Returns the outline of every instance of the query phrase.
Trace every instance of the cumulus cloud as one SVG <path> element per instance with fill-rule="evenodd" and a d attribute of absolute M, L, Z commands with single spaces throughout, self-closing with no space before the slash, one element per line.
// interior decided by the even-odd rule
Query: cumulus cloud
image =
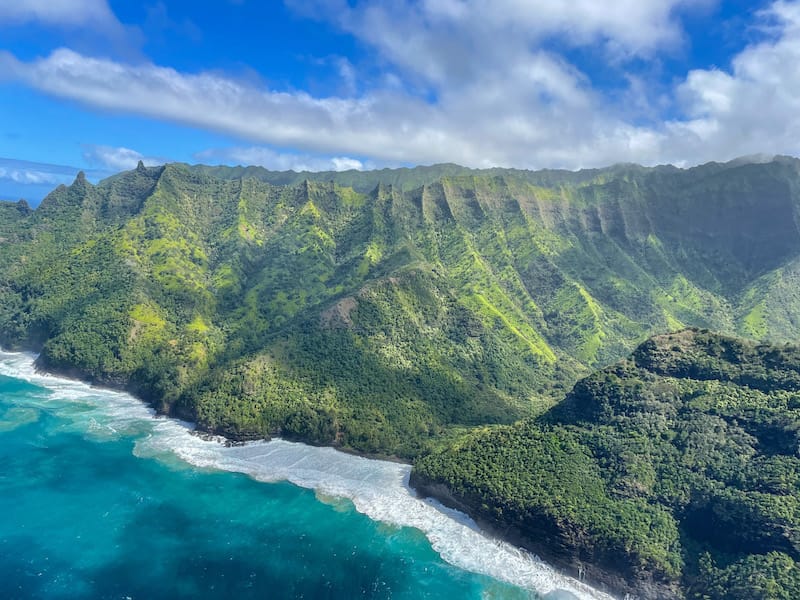
<path fill-rule="evenodd" d="M 691 71 L 678 90 L 678 96 L 686 110 L 687 120 L 668 122 L 666 130 L 670 140 L 679 152 L 691 155 L 703 150 L 706 154 L 723 158 L 771 150 L 781 153 L 797 154 L 800 150 L 800 72 L 796 69 L 800 61 L 800 3 L 779 1 L 761 15 L 768 21 L 775 36 L 745 49 L 733 59 L 730 71 L 715 69 Z"/>
<path fill-rule="evenodd" d="M 249 147 L 237 147 L 209 149 L 195 154 L 194 158 L 199 161 L 207 163 L 217 163 L 262 166 L 270 170 L 283 171 L 288 170 L 299 171 L 329 171 L 362 170 L 373 166 L 369 163 L 365 163 L 357 159 L 343 156 L 333 157 L 285 152 L 281 152 L 265 147 L 253 146 Z"/>
<path fill-rule="evenodd" d="M 103 145 L 84 144 L 83 149 L 83 157 L 88 164 L 111 171 L 120 171 L 132 169 L 136 167 L 140 160 L 147 166 L 153 166 L 169 162 L 165 159 L 147 157 L 136 151 L 125 147 L 115 147 Z"/>
<path fill-rule="evenodd" d="M 683 10 L 698 10 L 713 4 L 715 0 L 616 0 L 612 3 L 593 0 L 382 0 L 352 3 L 347 0 L 288 0 L 288 4 L 304 16 L 328 20 L 377 49 L 391 64 L 429 84 L 456 83 L 482 77 L 490 66 L 504 70 L 508 62 L 525 62 L 545 40 L 556 38 L 564 45 L 573 47 L 600 44 L 613 56 L 648 54 L 654 50 L 677 45 L 683 37 L 678 14 Z"/>
<path fill-rule="evenodd" d="M 693 70 L 670 93 L 669 103 L 683 115 L 664 122 L 657 119 L 659 107 L 648 106 L 642 82 L 631 76 L 631 106 L 621 106 L 594 86 L 591 79 L 544 42 L 554 35 L 563 43 L 596 48 L 621 72 L 630 56 L 647 57 L 679 42 L 682 35 L 676 15 L 689 4 L 688 0 L 621 0 L 612 6 L 592 1 L 453 0 L 353 3 L 342 0 L 317 0 L 303 5 L 375 48 L 387 66 L 384 78 L 347 97 L 315 97 L 303 91 L 277 91 L 212 73 L 185 73 L 149 63 L 131 64 L 91 57 L 63 48 L 35 61 L 23 62 L 8 53 L 0 53 L 0 76 L 18 80 L 43 92 L 106 110 L 144 115 L 213 130 L 268 146 L 294 149 L 283 153 L 260 146 L 208 151 L 197 156 L 201 160 L 260 164 L 276 169 L 360 168 L 366 164 L 456 162 L 471 166 L 564 167 L 597 166 L 619 161 L 692 163 L 761 152 L 800 153 L 800 70 L 800 2 L 777 1 L 758 18 L 770 27 L 767 38 L 742 50 L 728 69 Z M 344 89 L 353 89 L 353 65 L 340 70 Z M 119 166 L 135 157 L 118 152 Z M 649 113 L 643 125 L 641 111 Z"/>

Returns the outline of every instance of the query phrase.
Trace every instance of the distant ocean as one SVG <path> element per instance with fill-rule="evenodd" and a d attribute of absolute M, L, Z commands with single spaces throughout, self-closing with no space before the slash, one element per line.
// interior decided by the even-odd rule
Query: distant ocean
<path fill-rule="evenodd" d="M 410 467 L 277 440 L 231 447 L 193 434 L 188 424 L 153 416 L 150 410 L 132 396 L 34 372 L 32 355 L 0 352 L 0 598 L 76 598 L 141 599 L 170 598 L 443 599 L 609 598 L 560 575 L 525 552 L 485 537 L 467 517 L 415 496 L 406 486 Z"/>

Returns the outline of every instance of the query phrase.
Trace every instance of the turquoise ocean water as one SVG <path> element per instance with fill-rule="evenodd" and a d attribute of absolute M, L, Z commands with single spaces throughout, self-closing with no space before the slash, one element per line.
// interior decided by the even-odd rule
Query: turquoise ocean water
<path fill-rule="evenodd" d="M 417 498 L 407 488 L 408 467 L 280 441 L 232 447 L 194 435 L 186 424 L 154 417 L 134 397 L 34 373 L 31 355 L 0 352 L 0 598 L 98 598 L 121 599 L 182 598 L 510 598 L 603 598 L 556 573 L 527 554 L 483 536 L 464 516 Z"/>

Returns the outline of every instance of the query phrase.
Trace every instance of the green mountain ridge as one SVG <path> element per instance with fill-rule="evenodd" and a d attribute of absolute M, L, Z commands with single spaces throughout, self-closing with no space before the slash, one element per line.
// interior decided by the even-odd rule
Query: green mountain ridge
<path fill-rule="evenodd" d="M 702 330 L 686 330 L 649 339 L 627 359 L 580 381 L 562 402 L 536 420 L 475 431 L 452 446 L 419 459 L 411 476 L 413 486 L 469 513 L 512 540 L 531 549 L 560 566 L 620 592 L 645 598 L 790 599 L 800 596 L 800 349 L 796 346 L 756 345 Z"/>
<path fill-rule="evenodd" d="M 39 350 L 42 368 L 133 391 L 163 412 L 195 421 L 201 429 L 241 440 L 278 436 L 416 462 L 415 474 L 428 485 L 450 481 L 446 466 L 436 472 L 433 457 L 453 457 L 475 467 L 487 459 L 474 447 L 508 438 L 510 451 L 524 439 L 529 449 L 506 466 L 510 484 L 539 455 L 552 457 L 533 471 L 566 465 L 565 473 L 594 475 L 581 481 L 549 480 L 528 499 L 584 489 L 562 508 L 599 517 L 597 527 L 566 519 L 578 533 L 559 542 L 559 528 L 550 531 L 566 565 L 593 543 L 598 553 L 580 560 L 618 578 L 608 582 L 618 589 L 661 590 L 678 597 L 699 578 L 698 540 L 683 545 L 684 506 L 632 478 L 632 496 L 606 473 L 612 463 L 598 461 L 596 437 L 618 438 L 618 422 L 601 422 L 620 407 L 596 414 L 594 425 L 546 420 L 565 411 L 583 383 L 556 405 L 578 380 L 629 355 L 650 336 L 693 326 L 774 343 L 797 341 L 800 324 L 800 160 L 778 156 L 771 161 L 714 163 L 688 169 L 626 165 L 583 171 L 472 170 L 453 165 L 368 172 L 278 174 L 254 167 L 142 166 L 93 185 L 81 174 L 71 186 L 59 186 L 34 211 L 24 203 L 0 203 L 0 346 Z M 764 545 L 746 561 L 770 561 L 765 569 L 796 562 L 793 547 Z M 702 592 L 713 596 L 713 581 L 735 576 L 711 547 Z M 639 365 L 632 378 L 696 379 Z M 466 502 L 470 511 L 502 524 L 503 517 Z M 658 422 L 683 436 L 685 422 Z M 759 391 L 751 379 L 725 383 Z M 666 462 L 631 466 L 649 473 Z M 702 352 L 693 352 L 691 365 L 705 365 Z M 652 453 L 675 451 L 662 443 Z M 607 453 L 628 452 L 622 443 Z"/>
<path fill-rule="evenodd" d="M 444 433 L 467 426 L 510 421 L 544 412 L 582 375 L 624 356 L 650 334 L 692 325 L 774 341 L 796 340 L 799 307 L 792 282 L 800 258 L 798 160 L 783 158 L 760 164 L 711 164 L 687 170 L 629 165 L 582 172 L 471 171 L 452 165 L 393 171 L 318 175 L 361 180 L 361 189 L 384 175 L 397 185 L 378 183 L 366 194 L 327 180 L 274 185 L 261 179 L 287 176 L 262 170 L 178 165 L 135 169 L 92 186 L 81 174 L 72 186 L 60 186 L 33 212 L 24 205 L 3 203 L 0 284 L 0 343 L 41 349 L 41 365 L 132 389 L 167 411 L 197 420 L 201 427 L 241 439 L 279 434 L 373 453 L 412 457 L 434 446 Z"/>

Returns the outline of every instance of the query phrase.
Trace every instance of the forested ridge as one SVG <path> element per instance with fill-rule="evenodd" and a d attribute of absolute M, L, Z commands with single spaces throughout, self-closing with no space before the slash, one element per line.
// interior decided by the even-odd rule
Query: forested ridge
<path fill-rule="evenodd" d="M 746 368 L 761 350 L 723 363 L 744 365 L 736 377 L 719 374 L 720 358 L 693 342 L 667 361 L 640 344 L 651 335 L 697 327 L 779 344 L 799 339 L 800 291 L 800 160 L 780 157 L 765 163 L 713 163 L 690 169 L 628 165 L 585 171 L 472 170 L 453 165 L 377 171 L 314 174 L 175 164 L 137 168 L 92 185 L 81 174 L 71 186 L 59 186 L 34 211 L 25 203 L 0 203 L 0 345 L 38 350 L 41 367 L 133 391 L 164 412 L 196 421 L 201 428 L 240 440 L 278 436 L 415 461 L 419 480 L 446 482 L 486 519 L 520 528 L 532 509 L 540 526 L 554 514 L 575 531 L 563 545 L 566 558 L 594 545 L 587 561 L 623 578 L 618 587 L 656 585 L 678 595 L 697 591 L 712 597 L 748 568 L 797 570 L 792 546 L 764 544 L 745 559 L 684 535 L 692 493 L 720 494 L 682 473 L 711 468 L 705 454 L 686 472 L 672 440 L 652 446 L 653 462 L 620 460 L 631 432 L 690 436 L 683 428 L 711 417 L 730 424 L 761 410 L 793 415 L 792 368 L 773 390 L 775 369 L 752 373 Z M 613 402 L 597 413 L 588 409 L 610 394 L 603 388 L 586 392 L 585 423 L 572 422 L 569 411 L 587 385 L 617 369 L 635 370 L 615 377 L 666 386 L 681 403 L 680 419 L 653 400 L 664 414 L 637 408 L 643 422 L 619 424 Z M 685 398 L 701 390 L 709 399 L 733 389 L 749 398 L 749 413 L 722 416 Z M 491 470 L 487 482 L 502 471 L 510 480 L 487 491 L 477 470 L 453 475 L 450 461 Z M 766 442 L 746 428 L 733 437 L 758 455 Z M 708 479 L 731 490 L 734 465 Z M 497 440 L 507 440 L 510 464 L 498 469 Z M 739 514 L 788 510 L 787 505 L 764 503 Z M 773 495 L 795 500 L 793 479 Z M 591 372 L 631 355 L 635 358 L 585 379 Z M 556 466 L 576 481 L 546 477 Z M 736 480 L 749 493 L 763 484 Z M 657 483 L 678 478 L 674 491 Z M 571 498 L 553 507 L 544 498 Z M 776 464 L 795 456 L 784 448 Z M 776 527 L 793 532 L 791 519 Z"/>
<path fill-rule="evenodd" d="M 565 399 L 541 417 L 513 425 L 475 430 L 450 447 L 421 458 L 414 467 L 413 484 L 471 512 L 506 535 L 564 567 L 617 589 L 647 598 L 800 598 L 800 409 L 800 347 L 757 345 L 703 330 L 689 329 L 652 338 L 641 345 L 629 358 L 579 381 Z"/>

